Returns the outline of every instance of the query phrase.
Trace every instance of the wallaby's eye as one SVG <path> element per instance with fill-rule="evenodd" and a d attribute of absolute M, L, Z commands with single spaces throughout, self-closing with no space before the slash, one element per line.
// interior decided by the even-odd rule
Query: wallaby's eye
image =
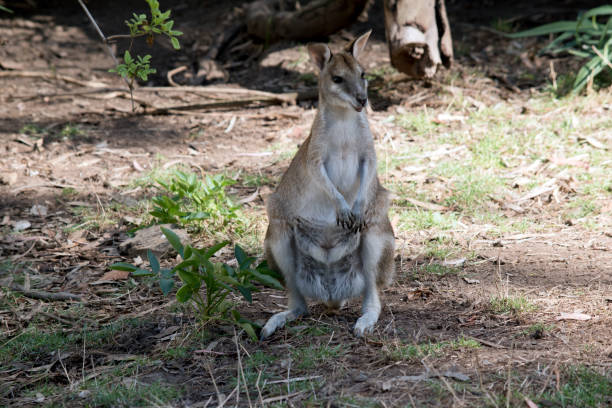
<path fill-rule="evenodd" d="M 332 81 L 335 83 L 339 84 L 343 82 L 343 78 L 339 76 L 332 76 Z"/>
<path fill-rule="evenodd" d="M 361 76 L 362 79 L 365 79 L 365 72 L 362 71 Z"/>

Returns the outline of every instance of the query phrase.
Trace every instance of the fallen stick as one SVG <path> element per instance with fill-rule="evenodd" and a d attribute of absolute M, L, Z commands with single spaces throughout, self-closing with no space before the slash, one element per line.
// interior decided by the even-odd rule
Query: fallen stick
<path fill-rule="evenodd" d="M 269 403 L 282 401 L 286 399 L 290 399 L 297 396 L 305 393 L 307 391 L 299 391 L 290 394 L 267 398 L 262 401 L 262 404 L 269 404 Z"/>
<path fill-rule="evenodd" d="M 95 88 L 109 88 L 108 84 L 92 81 L 83 81 L 76 78 L 71 77 L 64 75 L 49 72 L 27 71 L 0 71 L 0 78 L 7 77 L 41 78 L 61 80 L 65 82 L 71 83 L 86 87 Z"/>
<path fill-rule="evenodd" d="M 230 100 L 208 103 L 198 104 L 180 105 L 156 108 L 152 110 L 143 112 L 139 112 L 139 114 L 149 114 L 153 115 L 171 113 L 185 111 L 224 108 L 244 107 L 255 103 L 276 104 L 284 101 L 277 99 L 268 99 L 255 98 L 251 99 Z"/>
<path fill-rule="evenodd" d="M 469 339 L 471 339 L 483 345 L 494 348 L 501 349 L 507 349 L 507 347 L 502 345 L 478 338 L 471 336 L 466 337 Z"/>
<path fill-rule="evenodd" d="M 59 292 L 55 293 L 49 292 L 32 290 L 26 289 L 22 286 L 17 284 L 12 284 L 7 287 L 11 290 L 18 292 L 22 294 L 27 297 L 35 299 L 44 300 L 73 300 L 82 301 L 82 296 L 66 292 Z"/>
<path fill-rule="evenodd" d="M 275 93 L 244 88 L 194 86 L 174 86 L 172 87 L 145 87 L 135 88 L 133 92 L 178 92 L 197 92 L 201 94 L 234 94 L 247 96 L 281 100 L 285 102 L 294 104 L 298 96 L 296 93 Z"/>
<path fill-rule="evenodd" d="M 62 184 L 58 183 L 42 183 L 38 184 L 35 184 L 23 186 L 12 190 L 13 195 L 23 191 L 41 188 L 69 188 L 80 189 L 80 187 L 75 185 Z"/>

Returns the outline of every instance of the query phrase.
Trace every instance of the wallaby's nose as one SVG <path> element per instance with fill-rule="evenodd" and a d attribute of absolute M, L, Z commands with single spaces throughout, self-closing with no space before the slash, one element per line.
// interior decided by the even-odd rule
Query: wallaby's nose
<path fill-rule="evenodd" d="M 356 99 L 359 104 L 361 104 L 361 106 L 365 106 L 367 102 L 367 96 L 357 96 Z"/>

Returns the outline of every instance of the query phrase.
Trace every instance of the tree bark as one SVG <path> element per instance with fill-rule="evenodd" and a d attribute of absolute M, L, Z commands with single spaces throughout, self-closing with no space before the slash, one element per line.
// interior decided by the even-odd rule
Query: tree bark
<path fill-rule="evenodd" d="M 271 42 L 283 39 L 294 40 L 306 40 L 326 37 L 353 23 L 359 16 L 365 7 L 368 0 L 313 0 L 296 10 L 287 10 L 285 3 L 290 3 L 282 0 L 258 0 L 248 6 L 246 12 L 246 20 L 248 33 L 266 41 Z"/>
<path fill-rule="evenodd" d="M 442 64 L 449 69 L 453 58 L 452 41 L 444 0 L 384 0 L 385 22 L 387 38 L 392 65 L 400 71 L 415 78 L 431 78 L 436 73 L 438 66 Z"/>

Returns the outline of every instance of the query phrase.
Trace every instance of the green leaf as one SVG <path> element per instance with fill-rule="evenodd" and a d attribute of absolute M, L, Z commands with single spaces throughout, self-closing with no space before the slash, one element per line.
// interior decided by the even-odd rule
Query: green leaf
<path fill-rule="evenodd" d="M 184 258 L 183 245 L 181 244 L 180 239 L 173 231 L 164 227 L 160 227 L 161 230 L 171 245 L 184 260 Z"/>
<path fill-rule="evenodd" d="M 188 301 L 191 297 L 193 293 L 192 288 L 188 285 L 184 285 L 176 292 L 176 297 L 179 302 L 184 303 Z"/>
<path fill-rule="evenodd" d="M 260 326 L 252 322 L 247 319 L 242 318 L 239 312 L 235 309 L 230 311 L 235 324 L 242 328 L 253 341 L 257 341 L 258 339 L 254 327 L 258 327 Z"/>
<path fill-rule="evenodd" d="M 247 287 L 240 285 L 236 287 L 237 288 L 246 300 L 250 303 L 252 303 L 252 297 L 251 290 Z"/>
<path fill-rule="evenodd" d="M 237 260 L 240 267 L 247 261 L 247 256 L 243 249 L 237 244 L 236 243 L 234 250 L 236 260 Z"/>
<path fill-rule="evenodd" d="M 130 264 L 123 262 L 119 262 L 113 264 L 108 267 L 113 270 L 127 271 L 131 272 L 135 271 L 139 268 L 131 264 Z"/>
<path fill-rule="evenodd" d="M 186 221 L 195 220 L 200 220 L 205 219 L 210 217 L 210 214 L 206 212 L 201 211 L 199 212 L 193 212 L 181 218 Z"/>
<path fill-rule="evenodd" d="M 176 270 L 185 270 L 191 268 L 196 268 L 201 265 L 200 264 L 199 260 L 191 258 L 192 259 L 187 259 L 181 262 L 173 268 Z"/>
<path fill-rule="evenodd" d="M 180 49 L 180 45 L 178 39 L 176 37 L 172 37 L 170 38 L 173 48 L 176 50 Z"/>
<path fill-rule="evenodd" d="M 124 61 L 128 64 L 132 63 L 133 61 L 133 60 L 128 50 L 126 50 L 124 54 Z"/>
<path fill-rule="evenodd" d="M 185 245 L 184 248 L 184 253 L 185 259 L 189 259 L 192 256 L 193 252 L 193 248 L 189 245 Z"/>
<path fill-rule="evenodd" d="M 604 5 L 606 6 L 602 6 L 594 8 L 588 11 L 584 14 L 584 18 L 588 18 L 596 16 L 611 15 L 612 15 L 612 5 Z"/>
<path fill-rule="evenodd" d="M 177 273 L 180 278 L 185 284 L 190 286 L 194 291 L 198 290 L 201 286 L 201 280 L 199 276 L 191 272 L 183 270 L 178 270 Z"/>
<path fill-rule="evenodd" d="M 247 334 L 251 339 L 252 341 L 256 341 L 259 339 L 258 338 L 254 329 L 250 323 L 238 323 L 239 326 L 243 329 L 244 329 Z"/>
<path fill-rule="evenodd" d="M 142 269 L 137 269 L 131 273 L 133 277 L 134 276 L 151 276 L 156 275 L 151 271 L 150 271 Z"/>
<path fill-rule="evenodd" d="M 165 278 L 161 278 L 159 281 L 160 287 L 164 296 L 167 296 L 172 289 L 174 285 L 174 279 Z"/>
<path fill-rule="evenodd" d="M 218 243 L 209 248 L 204 256 L 207 260 L 208 259 L 217 252 L 221 249 L 229 244 L 229 241 L 225 241 Z"/>
<path fill-rule="evenodd" d="M 164 268 L 162 269 L 161 270 L 161 276 L 164 278 L 172 279 L 174 277 L 174 273 L 173 271 L 169 269 Z"/>
<path fill-rule="evenodd" d="M 577 21 L 560 21 L 556 22 L 543 25 L 530 29 L 515 33 L 503 34 L 507 37 L 512 38 L 520 38 L 525 37 L 545 35 L 553 33 L 559 33 L 569 31 L 573 32 L 576 31 L 577 25 Z"/>
<path fill-rule="evenodd" d="M 12 10 L 5 7 L 1 5 L 0 6 L 0 10 L 3 11 L 4 11 L 8 13 L 12 13 L 10 14 L 15 13 Z"/>
<path fill-rule="evenodd" d="M 160 270 L 160 265 L 158 260 L 154 253 L 149 249 L 148 248 L 147 253 L 148 259 L 152 269 L 156 274 L 158 274 Z"/>
<path fill-rule="evenodd" d="M 275 277 L 265 274 L 258 272 L 260 271 L 252 270 L 251 273 L 253 278 L 266 286 L 281 290 L 283 289 L 283 287 L 281 283 Z"/>
<path fill-rule="evenodd" d="M 580 92 L 587 84 L 591 77 L 594 77 L 601 72 L 606 65 L 604 61 L 598 56 L 596 56 L 593 58 L 579 70 L 574 83 L 572 92 L 575 94 Z"/>

